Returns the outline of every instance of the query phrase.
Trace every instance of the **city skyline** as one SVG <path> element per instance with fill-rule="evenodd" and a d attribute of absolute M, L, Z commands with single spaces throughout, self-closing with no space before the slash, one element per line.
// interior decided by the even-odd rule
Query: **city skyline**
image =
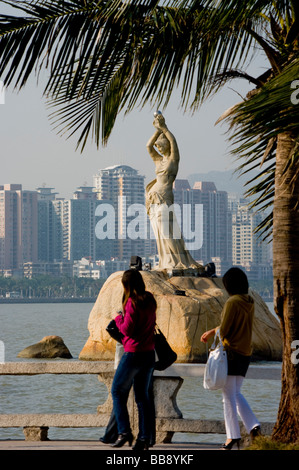
<path fill-rule="evenodd" d="M 94 177 L 94 186 L 81 186 L 74 191 L 71 199 L 61 198 L 54 188 L 40 187 L 33 191 L 23 190 L 21 185 L 8 184 L 0 186 L 0 255 L 1 269 L 18 269 L 24 262 L 29 273 L 35 263 L 77 262 L 77 273 L 81 259 L 85 258 L 90 261 L 116 259 L 129 261 L 131 256 L 138 255 L 145 259 L 157 255 L 156 244 L 146 226 L 150 221 L 136 217 L 136 207 L 132 213 L 133 206 L 143 206 L 145 193 L 144 177 L 135 169 L 126 165 L 115 165 L 99 171 Z M 236 194 L 220 190 L 210 181 L 197 181 L 191 186 L 187 179 L 176 178 L 174 186 L 174 199 L 175 213 L 178 207 L 184 220 L 179 219 L 181 229 L 186 242 L 193 237 L 201 239 L 201 243 L 197 248 L 189 246 L 190 252 L 195 259 L 202 264 L 214 262 L 218 276 L 232 264 L 240 265 L 249 271 L 260 264 L 261 276 L 267 276 L 271 267 L 270 253 L 266 245 L 259 247 L 253 233 L 254 228 L 260 220 L 247 206 L 246 202 Z M 113 208 L 114 218 L 113 236 L 107 235 L 104 227 L 107 222 L 107 204 Z M 7 262 L 5 255 L 14 249 L 18 250 L 18 256 Z M 189 232 L 192 236 L 186 239 L 184 229 L 185 213 Z M 201 226 L 199 227 L 195 214 L 201 205 Z M 130 224 L 137 231 L 133 237 L 129 232 Z M 98 236 L 100 224 L 103 236 Z M 142 236 L 146 227 L 146 237 Z M 186 204 L 189 209 L 185 212 Z"/>

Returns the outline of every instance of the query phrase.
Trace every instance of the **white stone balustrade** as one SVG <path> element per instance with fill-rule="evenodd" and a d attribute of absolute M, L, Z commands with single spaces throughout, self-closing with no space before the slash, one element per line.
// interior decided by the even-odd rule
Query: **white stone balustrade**
<path fill-rule="evenodd" d="M 203 433 L 225 433 L 224 422 L 216 420 L 184 419 L 182 413 L 177 406 L 176 399 L 177 394 L 183 382 L 183 377 L 201 377 L 204 373 L 204 364 L 181 364 L 177 363 L 162 372 L 155 372 L 154 379 L 154 390 L 156 413 L 157 442 L 170 442 L 174 432 Z M 46 440 L 49 427 L 71 428 L 104 427 L 108 422 L 112 407 L 111 393 L 104 404 L 98 406 L 97 413 L 91 414 L 0 414 L 0 427 L 6 428 L 23 427 L 26 440 Z M 100 381 L 104 382 L 109 392 L 113 378 L 114 373 L 113 362 L 97 361 L 72 361 L 18 362 L 0 363 L 0 375 L 29 376 L 43 374 L 97 374 Z M 265 380 L 280 380 L 282 370 L 278 367 L 251 365 L 248 371 L 247 378 Z M 133 433 L 137 431 L 137 411 L 134 402 L 133 394 L 130 395 L 128 405 Z M 262 423 L 262 429 L 265 434 L 270 434 L 274 423 Z"/>

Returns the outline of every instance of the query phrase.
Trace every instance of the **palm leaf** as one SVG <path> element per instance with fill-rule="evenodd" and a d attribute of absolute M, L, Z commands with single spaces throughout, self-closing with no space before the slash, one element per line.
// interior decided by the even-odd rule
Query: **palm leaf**
<path fill-rule="evenodd" d="M 294 147 L 285 168 L 293 164 L 299 156 L 299 105 L 293 104 L 291 100 L 291 95 L 293 90 L 292 85 L 298 76 L 299 58 L 292 61 L 279 76 L 273 78 L 249 99 L 235 106 L 226 119 L 230 124 L 232 133 L 230 140 L 233 146 L 232 153 L 242 162 L 238 169 L 242 174 L 249 173 L 263 164 L 261 171 L 246 183 L 249 187 L 246 194 L 254 198 L 250 206 L 263 210 L 267 209 L 273 205 L 275 178 L 275 166 L 276 140 L 280 133 L 291 132 L 294 136 Z M 266 237 L 270 235 L 272 224 L 271 214 L 266 216 L 266 222 L 261 223 L 257 230 L 263 229 L 263 233 Z"/>
<path fill-rule="evenodd" d="M 0 15 L 0 74 L 4 76 L 5 84 L 9 85 L 14 78 L 16 86 L 21 87 L 25 85 L 28 78 L 36 68 L 45 64 L 51 67 L 51 72 L 58 72 L 61 68 L 66 69 L 71 57 L 76 53 L 80 45 L 78 35 L 78 31 L 84 31 L 88 40 L 90 36 L 85 32 L 95 27 L 91 11 L 86 7 L 92 3 L 81 0 L 77 2 L 68 1 L 62 2 L 55 0 L 54 1 L 32 2 L 22 1 L 18 2 L 8 1 L 7 4 L 15 7 L 25 13 L 24 17 Z M 48 61 L 52 54 L 52 62 Z"/>
<path fill-rule="evenodd" d="M 91 99 L 96 89 L 109 87 L 110 94 L 103 92 L 100 98 L 109 96 L 114 102 L 113 108 L 107 106 L 103 117 L 113 124 L 119 110 L 125 108 L 127 112 L 137 105 L 143 106 L 149 101 L 152 106 L 166 106 L 174 89 L 182 80 L 182 105 L 188 106 L 192 90 L 196 89 L 195 94 L 191 99 L 193 108 L 196 109 L 200 102 L 212 92 L 216 92 L 215 85 L 207 78 L 217 71 L 226 69 L 237 56 L 239 64 L 246 48 L 251 46 L 251 36 L 246 32 L 240 36 L 246 36 L 246 40 L 242 44 L 242 38 L 238 37 L 231 26 L 220 32 L 207 33 L 208 27 L 203 5 L 211 2 L 198 2 L 197 10 L 179 10 L 169 7 L 157 7 L 144 11 L 144 17 L 139 13 L 136 18 L 136 9 L 130 11 L 130 17 L 126 21 L 120 38 L 118 33 L 125 18 L 120 14 L 114 19 L 115 23 L 103 26 L 98 54 L 91 59 L 92 63 L 81 82 L 80 91 L 86 99 Z M 121 91 L 117 92 L 110 85 L 119 67 L 121 71 L 118 75 L 118 85 Z M 231 44 L 227 52 L 227 42 L 223 39 L 229 29 L 231 37 Z M 75 75 L 73 82 L 74 91 L 78 85 Z M 104 132 L 102 140 L 107 141 L 109 134 Z M 103 128 L 111 130 L 111 125 L 107 125 L 103 121 Z M 205 20 L 205 28 L 200 24 Z M 109 114 L 109 109 L 113 109 L 112 115 Z M 237 54 L 241 47 L 242 52 Z M 217 21 L 213 18 L 213 24 Z"/>
<path fill-rule="evenodd" d="M 228 0 L 224 2 L 213 0 L 180 1 L 170 0 L 161 5 L 157 0 L 133 0 L 126 2 L 115 0 L 100 1 L 82 0 L 75 1 L 45 0 L 41 1 L 6 1 L 8 5 L 16 6 L 25 16 L 19 17 L 0 15 L 0 74 L 8 85 L 14 82 L 17 87 L 24 86 L 30 75 L 45 66 L 49 71 L 49 79 L 45 92 L 55 105 L 56 115 L 52 115 L 61 131 L 73 135 L 79 131 L 78 145 L 82 148 L 91 133 L 98 146 L 100 141 L 106 143 L 120 110 L 130 111 L 136 106 L 143 106 L 148 102 L 153 106 L 166 106 L 175 88 L 181 86 L 181 106 L 196 110 L 204 100 L 235 76 L 237 71 L 247 77 L 241 70 L 255 41 L 262 45 L 276 71 L 280 64 L 276 63 L 279 47 L 272 43 L 263 32 L 267 23 L 274 28 L 274 21 L 279 22 L 283 17 L 288 19 L 288 34 L 294 23 L 289 20 L 294 14 L 294 2 L 276 1 L 274 11 L 272 2 L 264 0 Z M 272 135 L 264 135 L 254 153 L 249 146 L 247 159 L 256 159 L 265 154 L 269 139 L 275 136 L 274 130 Z M 264 84 L 259 76 L 255 84 Z M 259 136 L 263 131 L 255 126 Z"/>
<path fill-rule="evenodd" d="M 203 100 L 225 83 L 225 77 L 216 87 L 211 78 L 217 73 L 241 66 L 246 59 L 253 42 L 252 34 L 244 26 L 248 21 L 255 22 L 256 31 L 261 27 L 260 11 L 268 3 L 250 0 L 246 3 L 237 1 L 221 2 L 202 0 L 188 4 L 173 1 L 161 6 L 158 1 L 135 0 L 123 3 L 117 0 L 97 2 L 89 0 L 67 1 L 52 0 L 36 2 L 6 2 L 18 7 L 27 17 L 0 16 L 0 72 L 8 86 L 14 79 L 17 86 L 22 87 L 33 72 L 43 66 L 48 67 L 50 75 L 46 90 L 47 94 L 61 103 L 64 95 L 65 103 L 74 100 L 87 100 L 94 105 L 89 107 L 90 117 L 100 105 L 94 97 L 95 90 L 101 90 L 97 100 L 109 96 L 114 102 L 113 107 L 106 105 L 106 112 L 100 115 L 110 123 L 101 122 L 103 129 L 109 130 L 119 110 L 130 111 L 134 106 L 148 103 L 166 106 L 175 87 L 182 85 L 182 106 L 192 106 L 195 111 Z M 111 86 L 117 73 L 120 92 Z M 91 126 L 94 121 L 87 118 L 81 122 L 86 132 L 86 121 Z M 103 133 L 105 142 L 110 134 Z M 73 120 L 69 124 L 73 130 Z"/>

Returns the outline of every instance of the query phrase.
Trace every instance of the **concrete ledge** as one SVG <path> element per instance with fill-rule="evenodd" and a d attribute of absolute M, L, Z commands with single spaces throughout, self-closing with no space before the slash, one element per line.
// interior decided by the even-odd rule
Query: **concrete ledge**
<path fill-rule="evenodd" d="M 4 428 L 31 427 L 49 427 L 72 428 L 97 427 L 103 427 L 107 425 L 109 418 L 109 414 L 2 414 L 0 417 L 0 427 Z"/>
<path fill-rule="evenodd" d="M 0 452 L 4 450 L 19 451 L 40 451 L 44 450 L 49 451 L 89 451 L 97 451 L 95 458 L 97 463 L 101 468 L 108 467 L 107 462 L 107 453 L 110 449 L 110 455 L 114 455 L 117 459 L 117 453 L 123 454 L 120 458 L 124 458 L 124 450 L 131 450 L 128 446 L 117 448 L 113 448 L 113 454 L 111 454 L 112 449 L 110 447 L 97 440 L 51 440 L 30 442 L 25 440 L 10 440 L 0 441 Z M 182 457 L 182 466 L 188 463 L 188 454 L 195 458 L 195 453 L 206 450 L 211 451 L 220 450 L 220 443 L 182 442 L 174 442 L 170 443 L 157 444 L 146 453 L 147 464 L 140 463 L 139 468 L 148 468 L 150 457 L 150 452 L 152 452 L 154 457 L 155 467 L 158 467 L 157 460 L 159 454 L 163 454 L 178 455 Z M 36 456 L 30 455 L 29 459 L 32 461 Z M 102 457 L 99 451 L 104 451 L 105 455 Z M 133 469 L 135 464 L 126 466 Z M 23 462 L 26 456 L 22 454 Z M 171 467 L 168 463 L 167 467 Z M 110 465 L 111 469 L 114 466 Z M 133 459 L 133 457 L 128 458 Z"/>
<path fill-rule="evenodd" d="M 220 420 L 183 419 L 157 419 L 156 420 L 157 430 L 162 431 L 187 433 L 191 433 L 220 434 L 224 434 L 226 433 L 224 421 Z M 263 422 L 261 425 L 262 433 L 266 435 L 271 435 L 274 424 L 267 422 Z M 240 427 L 242 434 L 246 434 L 246 431 L 242 423 L 240 421 Z"/>
<path fill-rule="evenodd" d="M 6 415 L 0 415 L 0 427 L 5 428 L 16 428 L 20 427 L 27 428 L 47 428 L 51 427 L 68 428 L 92 428 L 105 427 L 109 419 L 109 415 L 99 414 L 38 414 L 10 414 Z M 165 433 L 173 433 L 178 432 L 182 433 L 225 434 L 225 426 L 223 421 L 219 420 L 184 419 L 160 418 L 156 418 L 156 427 L 158 432 Z M 267 422 L 262 422 L 261 427 L 264 435 L 271 435 L 274 424 Z M 242 433 L 246 433 L 242 423 L 240 423 Z"/>
<path fill-rule="evenodd" d="M 0 364 L 0 375 L 27 375 L 50 374 L 97 374 L 107 372 L 114 372 L 114 363 L 107 361 L 78 361 L 68 360 L 62 361 L 50 360 L 43 362 L 26 361 L 22 362 L 8 362 Z"/>
<path fill-rule="evenodd" d="M 32 361 L 0 363 L 0 375 L 27 375 L 50 374 L 97 374 L 109 372 L 114 372 L 114 362 L 110 361 L 87 361 L 68 360 L 64 361 L 56 361 L 34 362 Z M 205 364 L 188 364 L 176 363 L 164 371 L 159 372 L 155 371 L 155 377 L 203 377 L 204 373 Z M 281 380 L 281 367 L 278 362 L 276 366 L 270 366 L 264 365 L 258 366 L 254 365 L 250 365 L 246 379 L 275 380 Z"/>
<path fill-rule="evenodd" d="M 110 415 L 94 414 L 38 414 L 7 414 L 5 415 L 0 415 L 0 427 L 6 428 L 19 427 L 49 427 L 72 428 L 97 427 L 105 427 L 108 421 Z M 224 425 L 222 421 L 215 420 L 185 419 L 156 418 L 157 430 L 162 431 L 201 433 L 225 433 Z"/>
<path fill-rule="evenodd" d="M 154 376 L 166 376 L 197 377 L 204 377 L 205 364 L 190 364 L 176 363 L 164 371 L 160 372 L 156 371 Z M 249 368 L 245 379 L 272 380 L 281 380 L 281 364 L 273 365 L 269 366 L 265 364 L 258 366 L 253 364 Z"/>

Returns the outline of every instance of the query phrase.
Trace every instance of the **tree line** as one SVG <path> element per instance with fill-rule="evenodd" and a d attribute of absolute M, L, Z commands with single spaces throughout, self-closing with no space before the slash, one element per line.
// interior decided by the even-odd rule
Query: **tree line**
<path fill-rule="evenodd" d="M 96 280 L 88 278 L 66 277 L 55 277 L 44 275 L 40 275 L 31 279 L 23 278 L 8 278 L 0 277 L 0 297 L 6 297 L 7 292 L 14 292 L 21 297 L 28 298 L 76 298 L 87 297 L 96 298 L 105 280 L 103 279 Z"/>
<path fill-rule="evenodd" d="M 105 281 L 105 279 L 98 279 L 98 280 L 87 278 L 70 277 L 66 276 L 60 277 L 54 277 L 46 275 L 40 275 L 31 279 L 25 278 L 10 278 L 0 277 L 0 298 L 5 297 L 7 292 L 15 292 L 26 298 L 35 297 L 48 298 L 46 297 L 61 298 L 96 297 Z M 271 299 L 273 295 L 273 280 L 268 280 L 252 281 L 250 284 L 251 288 L 258 293 L 265 299 Z"/>

